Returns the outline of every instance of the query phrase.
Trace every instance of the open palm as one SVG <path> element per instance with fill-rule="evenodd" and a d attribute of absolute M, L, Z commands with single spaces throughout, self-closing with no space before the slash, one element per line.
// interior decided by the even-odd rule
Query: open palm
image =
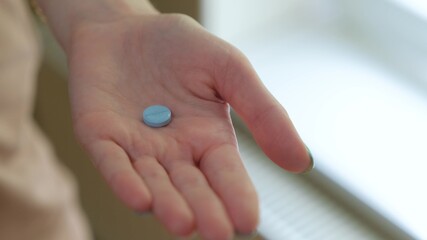
<path fill-rule="evenodd" d="M 249 233 L 255 229 L 258 222 L 258 205 L 256 193 L 242 164 L 229 112 L 229 103 L 243 119 L 266 154 L 280 166 L 294 172 L 303 172 L 311 163 L 304 146 L 289 120 L 284 110 L 263 86 L 248 62 L 236 49 L 208 33 L 190 18 L 179 15 L 162 15 L 130 18 L 84 27 L 75 35 L 69 58 L 71 78 L 70 83 L 74 123 L 78 139 L 91 155 L 95 164 L 119 198 L 131 208 L 139 212 L 152 211 L 172 234 L 184 236 L 196 229 L 205 239 L 229 239 L 234 232 Z M 161 128 L 150 128 L 141 122 L 141 113 L 147 106 L 161 104 L 167 106 L 172 110 L 173 120 L 168 126 Z"/>

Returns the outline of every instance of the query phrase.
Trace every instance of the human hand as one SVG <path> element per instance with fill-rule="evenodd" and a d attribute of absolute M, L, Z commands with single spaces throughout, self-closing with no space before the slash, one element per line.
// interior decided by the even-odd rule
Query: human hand
<path fill-rule="evenodd" d="M 240 159 L 234 131 L 229 114 L 229 103 L 242 118 L 265 153 L 279 166 L 292 172 L 302 172 L 311 166 L 311 161 L 306 149 L 281 105 L 269 94 L 244 56 L 232 46 L 208 33 L 194 21 L 182 15 L 146 15 L 123 18 L 108 22 L 82 25 L 74 34 L 68 52 L 70 71 L 70 92 L 75 131 L 78 139 L 91 156 L 94 163 L 115 193 L 128 207 L 139 212 L 152 211 L 171 233 L 183 237 L 196 229 L 204 239 L 230 239 L 234 232 L 249 233 L 255 230 L 259 219 L 257 195 Z M 140 122 L 143 109 L 154 104 L 166 105 L 172 110 L 173 120 L 167 127 L 153 129 Z"/>

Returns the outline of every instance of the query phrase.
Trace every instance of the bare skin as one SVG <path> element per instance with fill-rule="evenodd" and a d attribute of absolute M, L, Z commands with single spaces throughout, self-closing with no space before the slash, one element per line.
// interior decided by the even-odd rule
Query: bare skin
<path fill-rule="evenodd" d="M 265 88 L 247 60 L 238 50 L 207 32 L 189 17 L 175 14 L 168 15 L 152 14 L 127 16 L 108 21 L 85 22 L 68 35 L 66 47 L 70 70 L 70 79 L 69 83 L 75 130 L 78 139 L 92 157 L 94 163 L 117 196 L 130 208 L 139 212 L 152 211 L 170 232 L 178 236 L 185 236 L 197 230 L 204 239 L 218 240 L 231 238 L 235 232 L 250 233 L 256 229 L 259 219 L 258 199 L 254 188 L 242 164 L 229 112 L 231 106 L 242 118 L 265 153 L 279 166 L 292 172 L 302 172 L 311 166 L 310 158 L 302 142 L 283 108 Z M 141 123 L 140 115 L 145 108 L 154 104 L 164 104 L 173 111 L 173 120 L 167 127 L 154 129 Z"/>

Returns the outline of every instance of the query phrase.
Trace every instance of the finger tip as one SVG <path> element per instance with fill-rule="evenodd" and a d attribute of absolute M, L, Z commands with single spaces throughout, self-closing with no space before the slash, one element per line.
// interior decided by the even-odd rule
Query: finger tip
<path fill-rule="evenodd" d="M 208 233 L 201 233 L 201 236 L 206 240 L 216 240 L 221 239 L 230 240 L 234 239 L 234 232 L 230 229 L 229 231 L 225 231 L 219 232 L 220 231 Z"/>
<path fill-rule="evenodd" d="M 168 231 L 172 234 L 176 236 L 183 237 L 187 237 L 193 234 L 195 229 L 195 224 L 194 217 L 188 209 L 179 207 L 180 208 L 166 208 L 160 211 L 155 209 L 155 213 L 158 218 L 164 225 Z"/>
<path fill-rule="evenodd" d="M 256 141 L 268 157 L 275 163 L 282 168 L 293 173 L 301 173 L 309 171 L 313 165 L 313 159 L 310 152 L 303 142 L 294 128 L 279 128 L 275 127 L 269 134 L 260 130 L 254 134 Z"/>
<path fill-rule="evenodd" d="M 168 231 L 174 235 L 182 237 L 188 237 L 194 235 L 195 230 L 194 221 L 191 219 L 182 218 L 174 221 L 171 221 L 167 226 Z"/>
<path fill-rule="evenodd" d="M 241 204 L 240 208 L 241 212 L 233 214 L 234 216 L 232 217 L 234 226 L 236 232 L 240 234 L 249 234 L 255 231 L 257 228 L 259 224 L 259 210 L 257 198 L 253 198 L 255 200 L 247 204 Z"/>
<path fill-rule="evenodd" d="M 194 240 L 198 239 L 197 236 L 197 232 L 193 231 L 192 232 L 186 235 L 182 235 L 178 236 L 177 240 Z"/>
<path fill-rule="evenodd" d="M 259 223 L 258 219 L 252 219 L 236 226 L 236 235 L 241 236 L 248 236 L 252 235 L 257 232 L 256 231 L 257 227 Z"/>
<path fill-rule="evenodd" d="M 293 166 L 291 166 L 285 167 L 286 170 L 292 173 L 299 174 L 305 174 L 311 172 L 311 171 L 314 167 L 314 162 L 310 159 L 312 158 L 308 157 L 307 160 L 302 161 L 297 164 L 296 164 Z"/>
<path fill-rule="evenodd" d="M 234 230 L 232 225 L 231 222 L 226 221 L 224 222 L 217 222 L 216 226 L 209 225 L 207 226 L 199 226 L 198 230 L 203 239 L 210 240 L 227 239 L 233 239 L 234 235 Z"/>
<path fill-rule="evenodd" d="M 139 182 L 135 180 L 133 176 L 128 176 L 124 175 L 120 177 L 117 177 L 115 182 L 112 186 L 113 191 L 117 194 L 121 201 L 128 207 L 132 209 L 137 212 L 146 212 L 150 210 L 152 202 L 152 197 L 150 193 L 144 185 L 139 184 Z"/>
<path fill-rule="evenodd" d="M 271 159 L 278 165 L 282 168 L 292 173 L 299 174 L 307 173 L 311 171 L 314 167 L 314 162 L 313 157 L 309 149 L 305 145 L 301 145 L 304 147 L 296 147 L 291 150 L 286 151 L 285 159 L 281 156 L 272 156 Z"/>
<path fill-rule="evenodd" d="M 123 196 L 121 200 L 130 208 L 137 212 L 142 213 L 149 213 L 151 208 L 151 196 L 143 194 L 136 194 L 132 196 Z"/>
<path fill-rule="evenodd" d="M 236 238 L 234 239 L 239 240 L 250 240 L 255 238 L 258 234 L 258 233 L 255 229 L 253 232 L 243 233 L 237 232 L 236 234 Z"/>

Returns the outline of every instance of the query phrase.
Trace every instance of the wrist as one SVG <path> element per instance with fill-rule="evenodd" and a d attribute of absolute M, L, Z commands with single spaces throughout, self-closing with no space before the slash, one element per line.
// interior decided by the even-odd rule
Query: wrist
<path fill-rule="evenodd" d="M 82 24 L 91 23 L 102 23 L 114 21 L 118 20 L 132 16 L 139 15 L 143 15 L 156 14 L 159 12 L 147 1 L 123 0 L 103 0 L 87 1 L 78 5 L 73 14 L 69 15 L 70 19 L 71 26 L 77 26 Z"/>
<path fill-rule="evenodd" d="M 93 0 L 89 1 L 85 0 L 63 1 L 53 0 L 37 0 L 41 9 L 48 20 L 48 23 L 57 39 L 65 51 L 70 47 L 72 37 L 81 28 L 85 26 L 112 22 L 134 16 L 143 15 L 151 15 L 160 13 L 147 1 L 143 0 Z"/>

